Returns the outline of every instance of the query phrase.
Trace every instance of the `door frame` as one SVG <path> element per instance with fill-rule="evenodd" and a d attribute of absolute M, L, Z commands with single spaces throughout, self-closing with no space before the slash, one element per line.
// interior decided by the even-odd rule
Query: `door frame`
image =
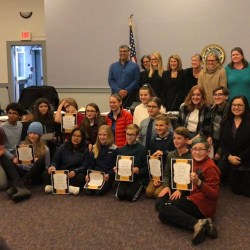
<path fill-rule="evenodd" d="M 12 49 L 11 51 L 12 46 L 31 46 L 38 45 L 42 47 L 42 54 L 43 74 L 43 81 L 44 85 L 47 85 L 47 67 L 46 48 L 46 41 L 44 40 L 39 40 L 37 41 L 6 41 L 7 55 L 7 62 L 8 76 L 8 80 L 9 90 L 11 101 L 14 101 L 15 96 L 15 92 L 13 80 L 12 79 L 13 71 L 11 62 L 12 58 Z"/>

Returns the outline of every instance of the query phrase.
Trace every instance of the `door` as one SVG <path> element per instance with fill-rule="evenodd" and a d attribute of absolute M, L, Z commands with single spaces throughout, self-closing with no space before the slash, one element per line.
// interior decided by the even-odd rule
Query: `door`
<path fill-rule="evenodd" d="M 8 54 L 8 68 L 9 84 L 11 99 L 15 101 L 18 101 L 21 93 L 24 88 L 32 86 L 41 86 L 45 84 L 44 79 L 46 79 L 46 71 L 43 69 L 46 69 L 45 60 L 45 54 L 43 50 L 45 50 L 45 42 L 41 43 L 29 42 L 22 42 L 18 44 L 16 43 L 7 42 Z"/>

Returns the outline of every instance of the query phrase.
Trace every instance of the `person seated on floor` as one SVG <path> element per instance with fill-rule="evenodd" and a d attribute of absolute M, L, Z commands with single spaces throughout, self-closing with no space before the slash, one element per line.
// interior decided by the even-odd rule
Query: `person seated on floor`
<path fill-rule="evenodd" d="M 61 100 L 57 110 L 54 118 L 56 123 L 62 123 L 62 113 L 76 114 L 76 127 L 80 127 L 83 120 L 84 116 L 81 112 L 78 112 L 78 105 L 75 99 L 71 98 L 65 98 Z M 69 135 L 68 133 L 64 133 L 61 139 L 62 142 L 66 140 L 68 140 Z"/>
<path fill-rule="evenodd" d="M 153 97 L 151 98 L 150 98 L 147 105 L 147 109 L 149 116 L 149 117 L 143 120 L 142 121 L 140 125 L 140 132 L 139 141 L 148 149 L 146 150 L 150 150 L 150 146 L 152 139 L 156 137 L 157 135 L 155 128 L 155 120 L 156 116 L 160 114 L 161 104 L 161 100 L 157 97 Z"/>
<path fill-rule="evenodd" d="M 25 137 L 27 133 L 27 128 L 25 123 L 20 122 L 21 118 L 24 113 L 24 109 L 22 107 L 19 103 L 9 103 L 6 108 L 6 112 L 8 117 L 8 121 L 0 125 L 3 129 L 7 138 L 5 148 L 6 146 L 6 153 L 8 157 L 8 158 L 13 159 L 15 156 L 15 146 L 20 144 L 20 143 Z"/>
<path fill-rule="evenodd" d="M 170 121 L 169 117 L 165 114 L 159 114 L 155 119 L 155 128 L 157 133 L 157 137 L 156 137 L 151 141 L 150 150 L 150 154 L 156 156 L 161 156 L 162 158 L 162 166 L 165 166 L 166 158 L 168 154 L 168 152 L 174 150 L 173 137 L 173 132 L 169 132 Z M 164 187 L 161 181 L 154 180 L 150 180 L 150 181 L 146 189 L 146 194 L 147 198 L 157 198 L 159 194 Z"/>
<path fill-rule="evenodd" d="M 113 133 L 110 126 L 106 125 L 99 126 L 97 139 L 95 145 L 93 146 L 93 150 L 91 156 L 92 160 L 90 161 L 91 163 L 88 169 L 91 170 L 101 171 L 105 173 L 104 178 L 105 183 L 104 184 L 101 190 L 97 190 L 85 189 L 85 193 L 89 195 L 95 194 L 98 195 L 103 195 L 107 193 L 112 187 L 112 185 L 114 181 L 114 174 L 113 167 L 116 163 L 117 153 L 116 149 L 117 147 L 114 143 L 114 138 Z M 86 182 L 90 180 L 87 174 L 86 178 Z"/>
<path fill-rule="evenodd" d="M 117 149 L 117 155 L 126 156 L 134 156 L 134 163 L 132 171 L 133 175 L 133 182 L 119 181 L 116 192 L 116 197 L 120 200 L 136 201 L 139 197 L 145 186 L 148 182 L 148 178 L 147 155 L 147 151 L 145 147 L 136 140 L 139 134 L 139 130 L 140 130 L 138 126 L 134 124 L 129 124 L 126 129 L 126 139 L 127 143 L 126 146 Z M 114 167 L 114 171 L 117 172 L 117 167 Z"/>
<path fill-rule="evenodd" d="M 57 145 L 59 139 L 61 135 L 61 129 L 59 125 L 54 120 L 54 116 L 51 103 L 45 98 L 38 98 L 33 107 L 32 114 L 32 121 L 36 121 L 42 123 L 43 127 L 44 134 L 50 136 L 49 138 L 45 140 L 46 144 L 48 147 L 50 151 L 51 157 L 52 158 L 55 152 Z"/>
<path fill-rule="evenodd" d="M 89 166 L 90 154 L 87 148 L 85 143 L 84 132 L 79 128 L 74 128 L 71 133 L 68 141 L 58 147 L 55 153 L 50 166 L 44 173 L 43 175 L 45 183 L 45 193 L 52 193 L 51 175 L 52 171 L 59 170 L 69 170 L 68 176 L 69 178 L 69 192 L 73 194 L 77 195 L 83 187 L 85 180 L 86 175 L 88 166 Z"/>
<path fill-rule="evenodd" d="M 105 124 L 104 120 L 101 115 L 100 112 L 100 110 L 97 104 L 93 103 L 90 103 L 86 105 L 85 112 L 85 116 L 83 121 L 82 122 L 81 126 L 83 129 L 85 133 L 85 138 L 87 146 L 88 145 L 92 148 L 96 141 L 97 140 L 98 130 L 101 125 Z"/>
<path fill-rule="evenodd" d="M 3 185 L 7 188 L 10 183 L 10 187 L 7 191 L 8 196 L 14 201 L 17 202 L 27 199 L 31 196 L 31 192 L 26 188 L 15 167 L 12 161 L 7 157 L 5 153 L 6 149 L 5 150 L 6 137 L 4 132 L 2 128 L 0 128 L 0 169 L 3 171 L 0 171 L 0 185 L 3 186 Z"/>
<path fill-rule="evenodd" d="M 190 179 L 193 183 L 193 189 L 188 196 L 180 197 L 179 199 L 169 200 L 160 204 L 158 208 L 160 221 L 167 224 L 172 224 L 189 230 L 193 230 L 192 243 L 194 244 L 198 244 L 204 241 L 207 235 L 212 238 L 217 238 L 217 232 L 211 218 L 215 215 L 219 195 L 220 175 L 220 171 L 213 161 L 208 155 L 210 146 L 206 138 L 201 137 L 193 140 L 191 149 L 193 160 L 193 171 L 190 175 Z"/>
<path fill-rule="evenodd" d="M 178 190 L 172 190 L 171 187 L 171 160 L 174 159 L 192 159 L 192 156 L 188 146 L 189 134 L 189 132 L 187 128 L 183 127 L 178 127 L 174 130 L 173 137 L 173 141 L 175 148 L 176 149 L 168 153 L 163 173 L 163 185 L 162 183 L 163 188 L 158 195 L 156 203 L 156 207 L 157 211 L 159 206 L 161 202 L 165 202 L 170 199 L 171 200 L 179 199 L 181 196 L 185 195 L 185 192 L 177 189 Z"/>
<path fill-rule="evenodd" d="M 50 154 L 49 149 L 46 145 L 44 141 L 41 137 L 43 134 L 43 127 L 41 123 L 39 122 L 32 122 L 29 126 L 27 132 L 27 136 L 24 142 L 25 145 L 31 145 L 33 146 L 34 158 L 34 163 L 28 164 L 23 163 L 19 164 L 18 162 L 18 158 L 16 156 L 13 160 L 14 164 L 16 164 L 19 173 L 22 177 L 23 181 L 27 184 L 40 184 L 43 182 L 42 179 L 42 174 L 45 169 L 49 167 L 50 163 Z"/>

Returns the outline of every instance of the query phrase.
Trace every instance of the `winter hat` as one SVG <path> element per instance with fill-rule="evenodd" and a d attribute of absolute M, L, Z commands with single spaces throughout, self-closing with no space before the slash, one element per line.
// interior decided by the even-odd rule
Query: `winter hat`
<path fill-rule="evenodd" d="M 6 141 L 6 136 L 3 129 L 1 127 L 0 130 L 0 143 L 1 147 L 3 145 L 5 145 Z"/>
<path fill-rule="evenodd" d="M 43 134 L 43 127 L 41 123 L 39 122 L 32 122 L 29 126 L 27 132 L 27 134 L 31 133 L 35 133 L 41 135 Z"/>

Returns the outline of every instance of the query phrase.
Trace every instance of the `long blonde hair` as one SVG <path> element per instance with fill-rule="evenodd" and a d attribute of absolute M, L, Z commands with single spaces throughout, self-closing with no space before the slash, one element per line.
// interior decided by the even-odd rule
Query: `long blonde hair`
<path fill-rule="evenodd" d="M 40 157 L 45 156 L 46 151 L 45 147 L 45 143 L 43 139 L 42 139 L 40 134 L 39 137 L 33 144 L 30 140 L 28 134 L 25 139 L 25 140 L 24 144 L 28 145 L 31 144 L 33 145 L 34 151 L 34 156 L 37 158 L 42 158 Z"/>
<path fill-rule="evenodd" d="M 150 55 L 153 56 L 151 55 L 155 56 L 158 60 L 158 74 L 161 78 L 163 74 L 164 69 L 163 71 L 163 66 L 161 54 L 159 52 L 155 52 Z M 155 70 L 152 65 L 152 63 L 150 63 L 149 77 L 151 78 Z"/>
<path fill-rule="evenodd" d="M 100 131 L 104 130 L 107 134 L 107 139 L 105 144 L 107 147 L 111 147 L 109 146 L 113 145 L 114 141 L 114 137 L 111 127 L 108 125 L 103 125 L 99 127 L 98 132 L 98 133 L 95 145 L 93 146 L 93 150 L 94 158 L 97 158 L 101 149 L 101 143 L 99 139 L 99 135 Z"/>

